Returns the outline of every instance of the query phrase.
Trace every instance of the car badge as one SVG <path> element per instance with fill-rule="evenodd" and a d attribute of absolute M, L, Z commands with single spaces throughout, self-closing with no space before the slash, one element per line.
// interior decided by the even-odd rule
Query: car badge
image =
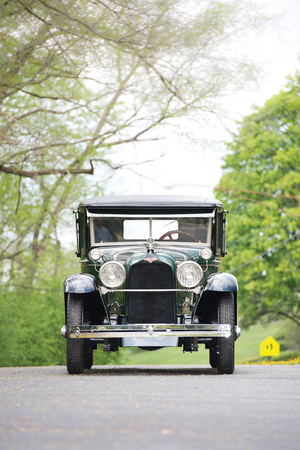
<path fill-rule="evenodd" d="M 152 262 L 157 260 L 157 258 L 154 253 L 147 253 L 145 258 L 144 259 L 144 260 L 150 262 L 148 263 L 152 263 Z"/>

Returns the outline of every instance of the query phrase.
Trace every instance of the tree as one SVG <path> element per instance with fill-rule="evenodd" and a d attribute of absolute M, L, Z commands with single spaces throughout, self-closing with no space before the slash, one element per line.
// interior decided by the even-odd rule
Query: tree
<path fill-rule="evenodd" d="M 100 192 L 110 171 L 120 167 L 110 164 L 109 156 L 121 145 L 138 142 L 144 139 L 155 139 L 160 135 L 155 130 L 174 118 L 200 111 L 217 111 L 217 99 L 242 86 L 255 73 L 255 66 L 249 61 L 236 55 L 235 45 L 247 28 L 250 32 L 259 28 L 266 19 L 246 1 L 227 1 L 203 0 L 199 2 L 183 0 L 120 1 L 64 0 L 15 0 L 2 2 L 1 12 L 0 83 L 0 170 L 2 182 L 7 185 L 5 203 L 11 205 L 10 212 L 4 212 L 5 236 L 3 259 L 22 252 L 20 235 L 28 248 L 30 238 L 35 261 L 53 237 L 62 209 L 71 204 L 76 192 L 76 185 L 82 188 L 83 180 L 79 175 L 93 175 L 95 164 L 101 169 L 102 177 L 100 185 L 87 180 Z M 26 202 L 34 206 L 35 215 L 25 214 L 17 236 L 13 231 L 14 223 L 13 217 L 21 214 L 20 205 Z"/>
<path fill-rule="evenodd" d="M 240 313 L 244 323 L 249 325 L 265 317 L 269 319 L 289 318 L 300 327 L 300 279 L 299 275 L 300 229 L 300 98 L 299 94 L 300 82 L 300 73 L 289 79 L 286 89 L 269 99 L 262 108 L 255 107 L 255 112 L 240 123 L 238 132 L 228 144 L 229 153 L 226 157 L 221 180 L 216 190 L 230 211 L 228 218 L 228 232 L 227 236 L 229 255 L 224 262 L 224 270 L 229 270 L 237 276 L 240 289 L 239 297 Z"/>
<path fill-rule="evenodd" d="M 237 56 L 236 46 L 247 30 L 254 32 L 265 22 L 265 17 L 246 0 L 203 0 L 199 3 L 192 0 L 74 0 L 0 0 L 0 193 L 0 275 L 2 286 L 2 306 L 6 308 L 7 326 L 10 330 L 15 312 L 23 304 L 24 330 L 30 322 L 32 309 L 26 310 L 25 304 L 34 304 L 33 298 L 42 305 L 49 292 L 45 286 L 58 286 L 70 268 L 64 263 L 66 249 L 61 245 L 60 230 L 69 225 L 72 207 L 79 197 L 100 195 L 104 192 L 105 180 L 123 164 L 113 165 L 110 160 L 111 153 L 130 144 L 136 145 L 143 140 L 160 138 L 161 127 L 175 118 L 208 111 L 217 113 L 218 98 L 243 87 L 247 80 L 252 80 L 256 69 L 251 60 Z M 94 167 L 100 175 L 95 180 Z M 7 303 L 8 297 L 16 302 Z"/>
<path fill-rule="evenodd" d="M 261 22 L 246 1 L 224 1 L 204 0 L 200 2 L 175 0 L 146 2 L 139 0 L 129 2 L 80 0 L 74 1 L 37 1 L 16 0 L 3 2 L 1 22 L 2 33 L 0 82 L 1 86 L 0 99 L 2 105 L 1 138 L 2 142 L 1 171 L 31 178 L 52 174 L 64 175 L 93 172 L 93 161 L 103 161 L 103 152 L 117 145 L 138 141 L 149 131 L 175 117 L 201 110 L 213 111 L 216 106 L 216 98 L 242 86 L 255 70 L 252 63 L 236 55 L 236 49 L 229 46 L 245 33 L 244 28 L 257 29 Z M 91 163 L 83 167 L 86 160 Z"/>

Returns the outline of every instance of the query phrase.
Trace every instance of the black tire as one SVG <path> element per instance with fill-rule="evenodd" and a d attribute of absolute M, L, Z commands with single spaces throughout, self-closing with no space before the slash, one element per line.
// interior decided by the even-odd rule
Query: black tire
<path fill-rule="evenodd" d="M 83 339 L 71 339 L 69 336 L 69 327 L 71 326 L 78 325 L 79 326 L 83 324 L 83 300 L 81 295 L 68 293 L 67 302 L 67 369 L 69 374 L 82 374 L 85 368 L 84 358 Z"/>
<path fill-rule="evenodd" d="M 84 363 L 85 369 L 91 369 L 91 368 L 93 365 L 93 350 L 91 350 L 87 353 L 84 353 Z"/>
<path fill-rule="evenodd" d="M 218 356 L 216 347 L 212 348 L 209 351 L 210 364 L 212 368 L 216 369 L 218 364 Z"/>
<path fill-rule="evenodd" d="M 235 317 L 234 298 L 232 293 L 222 293 L 219 299 L 218 306 L 218 323 L 230 324 L 231 328 L 231 336 L 227 338 L 218 338 L 217 354 L 217 369 L 220 374 L 233 374 L 235 365 L 234 359 L 235 355 L 235 338 L 234 334 L 235 330 Z"/>

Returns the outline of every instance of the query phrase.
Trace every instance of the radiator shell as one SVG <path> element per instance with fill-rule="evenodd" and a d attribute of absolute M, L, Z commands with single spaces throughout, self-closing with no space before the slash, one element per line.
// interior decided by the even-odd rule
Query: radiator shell
<path fill-rule="evenodd" d="M 127 308 L 128 314 L 126 322 L 132 324 L 137 323 L 175 323 L 175 315 L 174 294 L 171 292 L 128 292 Z M 128 283 L 129 289 L 173 289 L 173 280 L 172 269 L 169 265 L 159 261 L 152 262 L 142 261 L 131 266 L 129 270 L 129 278 Z"/>

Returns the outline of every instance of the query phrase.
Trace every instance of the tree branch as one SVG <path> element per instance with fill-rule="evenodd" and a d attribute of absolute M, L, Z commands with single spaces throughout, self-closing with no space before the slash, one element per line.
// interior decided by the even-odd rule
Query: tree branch
<path fill-rule="evenodd" d="M 53 169 L 55 168 L 31 171 L 27 171 L 16 168 L 7 167 L 3 164 L 0 164 L 0 171 L 6 173 L 16 175 L 33 179 L 37 178 L 39 176 L 51 175 L 56 174 L 64 175 L 71 174 L 93 174 L 93 167 L 90 169 Z"/>
<path fill-rule="evenodd" d="M 296 318 L 292 315 L 286 313 L 282 311 L 276 310 L 272 310 L 268 311 L 271 313 L 275 313 L 275 314 L 283 316 L 289 319 L 295 323 L 299 326 L 300 326 L 300 320 L 297 318 Z"/>

